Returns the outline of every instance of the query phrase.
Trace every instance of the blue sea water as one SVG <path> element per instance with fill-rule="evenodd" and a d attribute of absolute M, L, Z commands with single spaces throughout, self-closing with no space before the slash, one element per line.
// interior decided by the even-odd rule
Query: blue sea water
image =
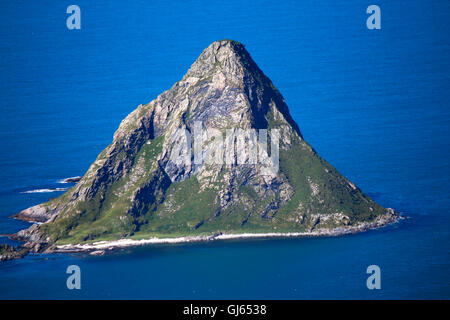
<path fill-rule="evenodd" d="M 65 9 L 73 2 L 20 0 L 0 2 L 0 234 L 13 233 L 29 225 L 7 217 L 25 208 L 62 193 L 22 193 L 31 190 L 60 187 L 59 179 L 83 174 L 112 137 L 121 120 L 139 104 L 149 102 L 180 79 L 204 48 L 216 40 L 227 38 L 243 42 L 256 62 L 280 90 L 304 136 L 324 158 L 383 206 L 394 208 L 409 218 L 389 227 L 365 233 L 333 238 L 235 241 L 134 248 L 101 257 L 77 255 L 38 255 L 0 264 L 0 299 L 150 298 L 155 299 L 431 299 L 450 299 L 450 199 L 450 128 L 450 109 L 448 95 L 450 91 L 450 2 L 446 0 L 424 1 L 415 0 L 377 1 L 381 9 L 381 30 L 367 30 L 366 9 L 371 2 L 354 0 L 292 1 L 74 1 L 81 9 L 81 30 L 67 30 Z M 65 269 L 72 264 L 80 265 L 82 273 L 82 290 L 67 290 Z M 366 268 L 374 264 L 381 267 L 381 290 L 368 290 Z M 1 242 L 12 242 L 0 236 Z"/>

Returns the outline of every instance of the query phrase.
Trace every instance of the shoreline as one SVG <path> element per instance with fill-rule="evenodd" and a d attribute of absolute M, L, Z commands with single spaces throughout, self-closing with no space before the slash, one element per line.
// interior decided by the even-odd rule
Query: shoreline
<path fill-rule="evenodd" d="M 209 235 L 187 236 L 168 238 L 161 238 L 153 237 L 146 239 L 137 240 L 126 238 L 108 241 L 99 241 L 88 244 L 70 244 L 55 246 L 57 247 L 46 252 L 49 253 L 88 253 L 92 255 L 102 255 L 109 251 L 123 248 L 149 245 L 166 244 L 172 244 L 193 243 L 214 241 L 240 239 L 266 239 L 270 238 L 274 239 L 291 238 L 331 237 L 353 234 L 381 228 L 395 223 L 404 218 L 392 211 L 391 215 L 380 217 L 374 221 L 369 223 L 364 223 L 353 226 L 339 227 L 332 229 L 319 229 L 311 231 L 301 232 L 279 232 L 257 233 L 218 233 Z"/>

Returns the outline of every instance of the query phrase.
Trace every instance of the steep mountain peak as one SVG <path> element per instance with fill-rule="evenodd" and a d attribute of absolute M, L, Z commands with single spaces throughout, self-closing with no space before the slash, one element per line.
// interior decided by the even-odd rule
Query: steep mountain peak
<path fill-rule="evenodd" d="M 269 127 L 268 118 L 269 113 L 292 128 L 302 138 L 299 128 L 291 116 L 284 99 L 272 82 L 259 68 L 243 45 L 239 42 L 232 40 L 220 40 L 209 45 L 192 65 L 182 80 L 176 83 L 167 93 L 160 96 L 161 100 L 171 96 L 185 102 L 181 104 L 187 108 L 188 120 L 201 121 L 219 128 L 234 127 L 265 129 Z M 172 102 L 172 107 L 178 104 Z"/>
<path fill-rule="evenodd" d="M 223 72 L 230 75 L 230 76 L 242 74 L 245 68 L 251 65 L 256 66 L 251 58 L 244 45 L 234 40 L 219 40 L 221 41 L 216 41 L 209 45 L 201 54 L 191 67 L 186 76 L 201 77 L 212 72 Z"/>
<path fill-rule="evenodd" d="M 270 80 L 259 68 L 241 43 L 230 40 L 221 40 L 213 43 L 204 50 L 183 78 L 148 104 L 141 105 L 122 121 L 111 144 L 103 150 L 80 181 L 63 195 L 46 203 L 21 211 L 18 218 L 46 222 L 17 233 L 20 239 L 28 241 L 28 245 L 38 251 L 48 246 L 113 238 L 185 235 L 250 232 L 301 232 L 312 235 L 354 232 L 395 221 L 397 217 L 392 211 L 382 208 L 319 156 L 303 138 L 282 96 Z M 189 136 L 195 136 L 196 127 L 199 123 L 202 128 L 198 140 L 202 162 L 196 162 Z M 256 132 L 276 131 L 275 136 L 255 139 Z M 279 157 L 269 158 L 267 144 L 270 139 L 270 154 L 274 149 Z M 185 161 L 174 161 L 173 154 L 180 155 Z M 277 170 L 266 171 L 267 166 Z"/>
<path fill-rule="evenodd" d="M 231 57 L 247 59 L 250 56 L 248 52 L 245 48 L 245 45 L 237 41 L 228 39 L 219 40 L 212 43 L 206 48 L 205 48 L 199 58 L 203 58 L 211 54 L 215 55 L 220 62 L 226 57 Z"/>

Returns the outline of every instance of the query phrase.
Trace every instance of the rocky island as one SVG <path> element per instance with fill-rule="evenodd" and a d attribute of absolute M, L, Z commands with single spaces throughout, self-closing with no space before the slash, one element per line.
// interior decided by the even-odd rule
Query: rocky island
<path fill-rule="evenodd" d="M 203 51 L 182 79 L 149 103 L 139 106 L 122 121 L 110 145 L 103 150 L 82 178 L 71 188 L 59 197 L 27 209 L 14 216 L 19 219 L 38 222 L 16 234 L 12 238 L 25 242 L 22 248 L 34 252 L 55 252 L 88 251 L 99 253 L 108 248 L 151 243 L 167 243 L 252 237 L 313 236 L 348 234 L 382 226 L 396 221 L 399 216 L 394 210 L 381 207 L 318 155 L 304 139 L 299 128 L 291 116 L 284 99 L 272 82 L 259 68 L 241 43 L 229 40 L 221 40 L 213 43 Z M 195 127 L 198 123 L 230 137 L 234 153 L 226 162 L 214 161 L 195 162 L 193 154 L 174 149 L 190 142 L 180 134 L 180 130 L 194 136 Z M 250 161 L 251 156 L 243 157 L 249 161 L 238 161 L 239 153 L 253 137 L 241 139 L 233 137 L 240 129 L 249 132 L 263 132 L 273 130 L 279 133 L 279 140 L 269 136 L 271 153 L 278 155 L 276 170 L 263 171 L 265 165 Z M 217 153 L 217 145 L 211 137 L 202 133 L 201 154 L 205 158 Z M 263 143 L 259 139 L 255 145 L 258 157 L 264 153 Z M 186 161 L 173 161 L 173 153 L 181 153 Z M 5 255 L 12 255 L 10 248 L 4 248 Z"/>

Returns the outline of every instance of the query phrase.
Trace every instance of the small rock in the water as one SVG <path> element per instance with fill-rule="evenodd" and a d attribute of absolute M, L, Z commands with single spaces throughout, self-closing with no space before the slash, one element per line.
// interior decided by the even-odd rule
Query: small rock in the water
<path fill-rule="evenodd" d="M 28 249 L 23 247 L 15 248 L 13 246 L 6 244 L 0 244 L 0 261 L 4 261 L 9 260 L 22 258 L 28 253 Z"/>
<path fill-rule="evenodd" d="M 90 255 L 97 256 L 101 256 L 105 254 L 105 251 L 103 250 L 96 250 L 98 251 L 94 251 L 90 252 Z"/>
<path fill-rule="evenodd" d="M 82 177 L 78 176 L 74 177 L 72 177 L 66 178 L 60 181 L 60 183 L 76 183 L 81 180 Z"/>

